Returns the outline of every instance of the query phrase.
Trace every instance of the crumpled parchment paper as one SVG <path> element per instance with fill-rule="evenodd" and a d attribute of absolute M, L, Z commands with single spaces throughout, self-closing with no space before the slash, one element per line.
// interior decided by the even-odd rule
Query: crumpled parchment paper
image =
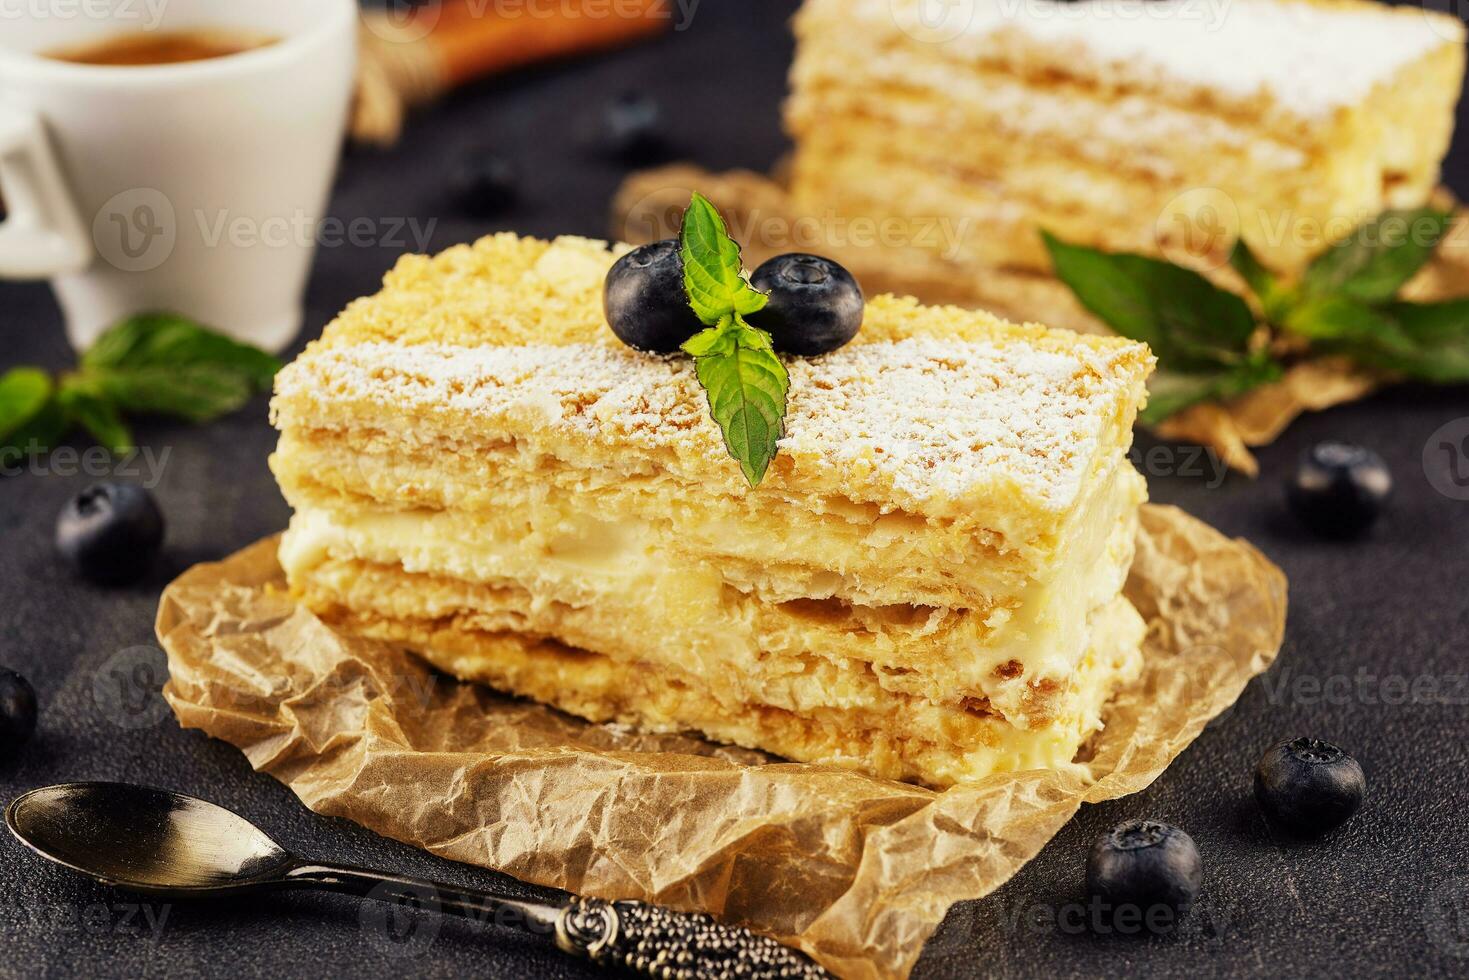
<path fill-rule="evenodd" d="M 1039 850 L 1083 803 L 1124 796 L 1149 784 L 1274 658 L 1282 641 L 1286 602 L 1285 576 L 1248 543 L 1230 540 L 1177 509 L 1147 505 L 1127 593 L 1150 624 L 1144 677 L 1113 702 L 1105 729 L 1085 751 L 1090 778 L 1047 771 L 996 774 L 977 784 L 937 792 L 829 767 L 790 763 L 684 736 L 648 736 L 587 722 L 439 675 L 404 650 L 337 633 L 290 599 L 269 538 L 221 562 L 193 567 L 164 591 L 156 625 L 172 674 L 164 693 L 180 722 L 238 746 L 254 766 L 289 785 L 307 806 L 449 858 L 498 869 L 528 881 L 598 897 L 644 899 L 686 910 L 703 910 L 798 946 L 844 978 L 906 977 L 950 904 L 996 890 Z"/>
<path fill-rule="evenodd" d="M 775 255 L 790 251 L 819 251 L 846 264 L 869 294 L 888 292 L 913 295 L 925 303 L 980 307 L 1014 321 L 1033 321 L 1085 333 L 1108 333 L 1108 327 L 1081 306 L 1063 283 L 1046 274 L 997 269 L 980 280 L 923 261 L 904 266 L 899 255 L 883 247 L 880 234 L 867 239 L 829 216 L 797 214 L 778 171 L 770 176 L 746 170 L 714 172 L 681 162 L 632 174 L 619 189 L 612 204 L 612 237 L 638 244 L 675 236 L 691 192 L 698 189 L 720 209 L 741 241 L 746 265 L 752 269 Z M 1363 398 L 1391 379 L 1358 367 L 1343 358 L 1326 357 L 1293 365 L 1282 379 L 1226 401 L 1201 404 L 1182 411 L 1157 427 L 1159 437 L 1211 447 L 1229 467 L 1252 476 L 1258 475 L 1258 463 L 1250 449 L 1268 445 L 1298 416 Z M 1469 294 L 1469 259 L 1464 248 L 1443 247 L 1404 289 L 1403 296 L 1417 302 L 1440 301 Z M 1431 203 L 1457 215 L 1445 242 L 1462 244 L 1469 236 L 1469 219 L 1450 192 L 1442 188 Z M 1228 266 L 1201 271 L 1223 287 L 1242 291 L 1243 283 Z"/>

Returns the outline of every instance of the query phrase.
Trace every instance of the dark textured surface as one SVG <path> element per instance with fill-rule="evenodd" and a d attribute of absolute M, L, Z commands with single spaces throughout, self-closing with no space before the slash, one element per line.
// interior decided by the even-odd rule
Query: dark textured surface
<path fill-rule="evenodd" d="M 1016 878 L 989 899 L 956 907 L 925 953 L 920 976 L 1463 975 L 1469 968 L 1469 747 L 1465 638 L 1469 633 L 1469 505 L 1436 493 L 1424 475 L 1423 447 L 1440 424 L 1469 415 L 1469 394 L 1462 390 L 1401 389 L 1303 420 L 1260 456 L 1265 478 L 1215 480 L 1188 474 L 1188 456 L 1145 457 L 1155 500 L 1177 503 L 1228 533 L 1248 538 L 1284 567 L 1293 583 L 1290 623 L 1282 661 L 1144 793 L 1085 810 Z M 104 695 L 122 664 L 125 689 L 142 695 L 162 681 L 131 648 L 148 644 L 158 590 L 194 561 L 217 558 L 283 526 L 287 515 L 264 463 L 272 440 L 262 400 L 237 416 L 202 430 L 161 422 L 140 427 L 142 442 L 167 456 L 157 493 L 170 521 L 166 561 L 145 584 L 117 592 L 74 583 L 52 556 L 50 527 L 63 500 L 89 481 L 53 472 L 0 479 L 0 661 L 31 678 L 43 703 L 40 732 L 18 758 L 0 765 L 0 798 L 45 783 L 78 779 L 137 780 L 204 795 L 258 821 L 285 844 L 312 854 L 469 883 L 489 881 L 489 873 L 442 862 L 343 823 L 314 817 L 274 780 L 253 773 L 237 751 L 162 720 L 118 710 Z M 500 227 L 535 233 L 605 234 L 607 202 L 622 171 L 585 150 L 583 134 L 602 99 L 625 88 L 646 88 L 665 100 L 680 155 L 714 166 L 768 167 L 784 149 L 777 116 L 789 54 L 785 3 L 704 0 L 688 32 L 616 56 L 485 84 L 416 119 L 402 148 L 349 156 L 332 212 L 341 218 L 436 220 L 426 247 L 436 249 Z M 195 976 L 267 978 L 316 974 L 523 977 L 586 977 L 590 972 L 509 932 L 414 918 L 419 934 L 403 945 L 384 945 L 348 898 L 283 896 L 267 902 L 173 905 L 155 939 L 142 913 L 118 908 L 135 901 L 45 866 L 3 836 L 0 851 L 0 975 Z M 1142 814 L 1181 824 L 1196 838 L 1206 865 L 1204 903 L 1177 936 L 1097 936 L 1047 912 L 1080 901 L 1085 849 L 1111 823 Z M 1346 827 L 1322 843 L 1292 844 L 1271 836 L 1250 799 L 1251 766 L 1269 741 L 1300 732 L 1338 739 L 1363 761 L 1370 783 L 1368 804 Z M 1282 513 L 1278 481 L 1302 446 L 1329 435 L 1357 439 L 1383 453 L 1399 487 L 1387 517 L 1368 540 L 1348 545 L 1318 543 L 1300 534 Z M 510 157 L 524 176 L 524 201 L 495 225 L 454 218 L 442 197 L 439 180 L 458 155 L 480 148 Z M 53 301 L 44 285 L 0 285 L 0 365 L 33 362 L 60 369 L 69 358 Z M 372 290 L 401 247 L 324 249 L 310 290 L 309 334 L 349 299 Z M 1331 677 L 1352 678 L 1350 689 L 1312 687 Z"/>

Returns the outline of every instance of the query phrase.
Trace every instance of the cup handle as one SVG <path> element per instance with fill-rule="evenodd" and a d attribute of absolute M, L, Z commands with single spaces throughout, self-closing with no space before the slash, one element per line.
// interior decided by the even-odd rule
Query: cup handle
<path fill-rule="evenodd" d="M 0 226 L 0 278 L 39 279 L 82 270 L 92 262 L 94 250 L 90 235 L 67 188 L 42 120 L 37 114 L 0 104 L 0 191 L 8 212 Z"/>

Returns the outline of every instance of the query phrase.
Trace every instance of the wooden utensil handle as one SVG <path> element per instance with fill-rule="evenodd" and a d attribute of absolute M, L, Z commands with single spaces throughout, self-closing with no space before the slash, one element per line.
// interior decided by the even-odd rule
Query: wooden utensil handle
<path fill-rule="evenodd" d="M 493 0 L 480 0 L 486 12 L 476 16 L 474 0 L 446 6 L 443 18 L 427 39 L 440 59 L 448 86 L 545 60 L 607 48 L 659 32 L 671 25 L 665 0 L 593 0 L 580 6 L 563 3 L 547 4 L 545 0 L 526 0 L 519 6 L 499 12 Z M 551 9 L 536 13 L 538 3 Z"/>

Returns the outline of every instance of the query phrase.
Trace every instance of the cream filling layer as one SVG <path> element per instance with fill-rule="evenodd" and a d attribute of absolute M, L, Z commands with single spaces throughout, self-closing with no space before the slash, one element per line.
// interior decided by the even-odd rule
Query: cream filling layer
<path fill-rule="evenodd" d="M 407 619 L 348 617 L 348 624 L 364 633 L 407 644 L 448 673 L 547 703 L 593 721 L 626 723 L 647 731 L 698 731 L 710 737 L 802 761 L 847 766 L 895 779 L 917 779 L 939 786 L 979 779 L 996 771 L 1074 767 L 1076 753 L 1087 738 L 1103 727 L 1103 707 L 1119 688 L 1135 680 L 1141 670 L 1144 623 L 1130 604 L 1120 600 L 1099 611 L 1093 623 L 1091 645 L 1074 679 L 1079 692 L 1073 712 L 1038 730 L 1015 729 L 996 717 L 972 717 L 961 711 L 894 699 L 890 717 L 879 719 L 829 698 L 802 712 L 768 711 L 764 704 L 732 702 L 729 693 L 687 673 L 551 646 L 518 634 L 492 634 L 465 627 L 429 631 Z M 941 713 L 957 720 L 949 726 L 936 719 Z M 934 715 L 935 724 L 912 724 Z"/>
<path fill-rule="evenodd" d="M 944 522 L 840 500 L 826 500 L 818 511 L 682 491 L 666 485 L 627 480 L 602 485 L 567 467 L 530 467 L 491 448 L 454 447 L 435 441 L 432 453 L 394 451 L 351 431 L 306 432 L 288 428 L 271 463 L 288 501 L 298 510 L 327 509 L 344 526 L 372 519 L 373 514 L 409 514 L 430 521 L 436 512 L 456 514 L 452 536 L 466 549 L 443 571 L 472 580 L 519 579 L 534 584 L 544 574 L 543 561 L 562 552 L 613 550 L 624 556 L 658 548 L 680 558 L 713 560 L 731 583 L 768 601 L 836 598 L 865 607 L 904 604 L 977 610 L 1016 606 L 1028 585 L 1057 578 L 1071 560 L 1096 560 L 1101 542 L 1086 540 L 1087 527 L 1109 528 L 1144 499 L 1144 484 L 1119 451 L 1106 469 L 1088 479 L 1088 490 L 1054 536 L 1018 543 L 991 532 L 962 530 Z M 424 558 L 423 568 L 435 571 L 435 559 Z"/>
<path fill-rule="evenodd" d="M 733 664 L 757 664 L 773 645 L 792 656 L 821 656 L 838 663 L 860 659 L 874 666 L 884 687 L 947 703 L 979 695 L 1014 723 L 1026 726 L 1037 709 L 1035 688 L 1064 689 L 1088 646 L 1088 613 L 1118 596 L 1129 566 L 1141 480 L 1133 472 L 1114 516 L 1088 524 L 1066 545 L 1064 566 L 1047 582 L 1033 582 L 1003 606 L 979 612 L 944 609 L 851 609 L 845 621 L 840 603 L 816 611 L 834 613 L 826 622 L 761 595 L 761 584 L 728 577 L 725 566 L 679 551 L 678 541 L 648 523 L 578 511 L 570 497 L 515 514 L 513 534 L 503 524 L 483 525 L 453 511 L 345 511 L 293 499 L 297 512 L 281 545 L 281 562 L 294 585 L 306 582 L 315 568 L 327 562 L 358 560 L 440 578 L 521 589 L 531 598 L 516 627 L 601 653 L 629 639 L 584 632 L 567 636 L 565 609 L 593 609 L 620 622 L 667 625 L 638 633 L 636 654 L 716 677 Z"/>

